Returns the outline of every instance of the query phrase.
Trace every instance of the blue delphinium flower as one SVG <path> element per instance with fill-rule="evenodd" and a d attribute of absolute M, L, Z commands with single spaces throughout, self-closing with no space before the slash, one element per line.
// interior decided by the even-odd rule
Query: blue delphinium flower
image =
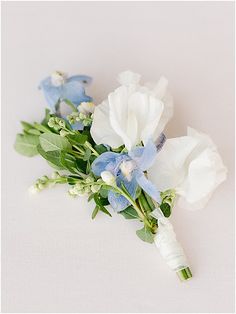
<path fill-rule="evenodd" d="M 156 201 L 159 203 L 161 202 L 160 193 L 157 188 L 152 182 L 148 180 L 144 172 L 151 167 L 154 162 L 156 155 L 158 151 L 164 143 L 164 135 L 161 135 L 157 147 L 150 139 L 145 147 L 136 147 L 127 153 L 122 153 L 106 152 L 100 155 L 92 164 L 92 171 L 97 176 L 101 176 L 102 172 L 109 171 L 115 177 L 117 186 L 119 187 L 123 184 L 133 198 L 135 198 L 136 192 L 138 185 L 149 195 Z M 129 204 L 128 200 L 123 196 L 113 192 L 114 191 L 109 191 L 108 195 L 108 199 L 111 205 L 116 212 L 119 212 L 125 209 Z"/>
<path fill-rule="evenodd" d="M 65 74 L 61 72 L 57 71 L 50 76 L 41 81 L 39 87 L 43 92 L 47 102 L 53 112 L 57 111 L 56 110 L 56 106 L 59 102 L 68 100 L 77 107 L 81 102 L 89 102 L 93 99 L 91 97 L 86 95 L 84 86 L 92 81 L 91 77 L 84 75 L 78 75 L 72 76 L 67 78 Z"/>

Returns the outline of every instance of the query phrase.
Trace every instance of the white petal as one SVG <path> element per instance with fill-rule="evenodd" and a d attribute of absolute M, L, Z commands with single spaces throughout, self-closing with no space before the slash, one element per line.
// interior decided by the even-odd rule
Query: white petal
<path fill-rule="evenodd" d="M 127 87 L 123 86 L 117 88 L 113 93 L 109 94 L 108 98 L 109 104 L 109 113 L 110 123 L 114 131 L 122 138 L 123 142 L 128 149 L 133 146 L 132 145 L 132 139 L 130 139 L 127 133 L 128 113 L 128 108 L 127 104 L 128 104 L 129 91 Z"/>
<path fill-rule="evenodd" d="M 187 130 L 187 135 L 197 139 L 199 140 L 198 150 L 199 152 L 208 147 L 209 147 L 215 150 L 217 149 L 216 146 L 210 137 L 210 136 L 204 133 L 198 131 L 190 127 L 188 127 Z"/>
<path fill-rule="evenodd" d="M 190 162 L 188 172 L 186 179 L 179 188 L 179 194 L 184 197 L 187 203 L 192 204 L 194 208 L 203 208 L 206 204 L 214 190 L 216 189 L 218 185 L 226 179 L 226 169 L 217 151 L 212 150 L 211 148 L 206 148 L 199 156 Z"/>
<path fill-rule="evenodd" d="M 141 77 L 142 76 L 138 74 L 131 71 L 125 71 L 121 73 L 120 73 L 118 77 L 118 81 L 121 85 L 125 85 L 127 86 L 131 84 L 135 84 L 135 85 L 139 83 Z"/>
<path fill-rule="evenodd" d="M 110 123 L 109 116 L 109 106 L 107 102 L 103 102 L 103 103 L 95 107 L 93 122 L 91 128 L 91 135 L 96 144 L 105 144 L 109 145 L 114 148 L 121 146 L 123 143 L 122 138 L 119 136 L 117 134 L 113 129 Z"/>
<path fill-rule="evenodd" d="M 164 104 L 160 100 L 153 97 L 154 96 L 149 96 L 148 111 L 146 114 L 146 123 L 141 133 L 141 138 L 145 145 L 150 138 L 154 139 L 155 141 L 160 134 L 158 130 L 160 121 L 162 118 L 162 116 L 164 108 Z"/>
<path fill-rule="evenodd" d="M 161 100 L 164 105 L 162 114 L 159 120 L 158 126 L 157 127 L 153 135 L 153 138 L 156 139 L 164 129 L 169 120 L 172 118 L 173 114 L 173 98 L 169 92 L 168 89 L 168 81 L 163 75 L 156 84 L 150 82 L 146 84 L 146 89 L 156 98 Z"/>
<path fill-rule="evenodd" d="M 162 191 L 178 187 L 181 184 L 185 177 L 187 169 L 186 168 L 187 159 L 192 151 L 197 145 L 198 141 L 190 137 L 186 136 L 185 137 L 173 138 L 167 140 L 162 149 L 157 155 L 154 166 L 148 170 L 148 176 L 152 182 L 156 184 L 158 188 Z"/>

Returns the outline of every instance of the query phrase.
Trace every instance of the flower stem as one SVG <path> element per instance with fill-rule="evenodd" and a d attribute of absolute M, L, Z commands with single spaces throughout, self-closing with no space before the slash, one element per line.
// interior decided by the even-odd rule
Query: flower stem
<path fill-rule="evenodd" d="M 151 229 L 153 229 L 153 227 L 151 223 L 150 223 L 148 219 L 142 211 L 142 209 L 140 209 L 135 201 L 129 194 L 120 188 L 116 186 L 117 187 L 112 187 L 114 190 L 126 198 L 131 204 L 136 211 L 139 217 L 144 223 L 146 225 Z"/>
<path fill-rule="evenodd" d="M 94 154 L 94 155 L 98 157 L 99 155 L 99 154 L 92 146 L 87 140 L 85 143 L 85 146 L 91 150 Z"/>

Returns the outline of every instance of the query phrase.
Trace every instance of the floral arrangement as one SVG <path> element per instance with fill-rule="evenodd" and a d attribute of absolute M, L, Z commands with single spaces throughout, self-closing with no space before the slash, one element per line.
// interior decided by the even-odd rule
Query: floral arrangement
<path fill-rule="evenodd" d="M 169 267 L 177 273 L 182 281 L 192 277 L 191 271 L 183 250 L 176 237 L 169 218 L 175 204 L 188 209 L 196 209 L 203 208 L 218 185 L 226 179 L 226 168 L 223 163 L 215 145 L 209 136 L 191 128 L 187 128 L 187 135 L 180 137 L 167 139 L 163 132 L 166 124 L 173 115 L 173 101 L 168 89 L 168 80 L 162 76 L 156 84 L 140 85 L 140 75 L 127 71 L 120 74 L 118 80 L 121 86 L 109 94 L 107 98 L 100 104 L 95 106 L 92 98 L 85 93 L 86 85 L 91 82 L 91 78 L 84 75 L 78 75 L 67 77 L 65 73 L 57 71 L 42 81 L 39 87 L 43 92 L 50 109 L 46 109 L 45 116 L 41 123 L 36 123 L 21 122 L 23 129 L 22 134 L 17 135 L 15 145 L 16 151 L 28 157 L 39 155 L 47 161 L 55 170 L 52 175 L 39 178 L 31 189 L 33 193 L 58 184 L 68 184 L 70 196 L 74 197 L 86 195 L 89 201 L 94 201 L 95 207 L 92 213 L 92 219 L 101 213 L 111 216 L 110 209 L 127 219 L 140 221 L 143 227 L 135 232 L 141 240 L 156 245 Z M 71 110 L 67 114 L 63 113 L 63 106 Z"/>

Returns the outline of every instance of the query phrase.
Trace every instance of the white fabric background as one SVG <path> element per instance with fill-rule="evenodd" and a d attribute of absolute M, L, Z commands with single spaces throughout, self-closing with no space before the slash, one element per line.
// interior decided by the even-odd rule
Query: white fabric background
<path fill-rule="evenodd" d="M 3 102 L 2 106 L 3 126 L 3 270 L 2 301 L 3 311 L 12 312 L 233 312 L 234 263 L 233 233 L 234 208 L 234 185 L 233 174 L 234 146 L 233 41 L 233 2 L 136 2 L 131 3 L 79 2 L 3 2 Z M 194 277 L 192 281 L 181 284 L 175 274 L 171 272 L 162 260 L 154 246 L 141 242 L 134 234 L 139 225 L 114 214 L 112 219 L 99 213 L 95 221 L 90 220 L 92 205 L 88 205 L 85 199 L 72 199 L 66 196 L 66 187 L 61 186 L 34 196 L 29 196 L 26 189 L 40 176 L 51 172 L 46 162 L 38 157 L 29 159 L 14 153 L 13 146 L 16 133 L 21 130 L 19 120 L 37 121 L 42 118 L 45 105 L 44 99 L 37 89 L 37 82 L 56 69 L 63 70 L 72 74 L 83 73 L 93 76 L 94 80 L 89 92 L 98 104 L 116 85 L 116 75 L 123 70 L 130 69 L 142 74 L 145 80 L 156 80 L 163 73 L 169 80 L 171 89 L 175 99 L 175 115 L 167 130 L 167 136 L 177 136 L 185 134 L 187 125 L 210 134 L 216 143 L 229 170 L 228 180 L 218 189 L 206 209 L 195 212 L 175 208 L 171 221 L 190 261 Z"/>

